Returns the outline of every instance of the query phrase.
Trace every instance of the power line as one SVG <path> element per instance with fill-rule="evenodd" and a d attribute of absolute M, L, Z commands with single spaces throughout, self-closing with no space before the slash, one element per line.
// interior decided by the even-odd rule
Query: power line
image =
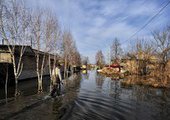
<path fill-rule="evenodd" d="M 138 30 L 128 38 L 128 40 L 121 44 L 125 44 L 127 42 L 138 33 L 143 29 L 155 19 L 170 3 L 170 0 L 158 11 L 158 12 L 147 21 L 147 23 L 146 23 Z M 93 50 L 99 50 L 100 47 L 98 45 L 94 44 L 93 44 L 92 48 L 93 46 Z M 88 46 L 90 45 L 90 44 L 84 41 L 82 42 Z M 160 5 L 162 6 L 165 2 L 164 2 Z M 145 3 L 147 0 L 142 3 L 145 4 Z M 105 44 L 104 46 L 106 46 Z M 95 47 L 95 48 L 94 49 L 94 47 Z"/>
<path fill-rule="evenodd" d="M 130 40 L 132 38 L 143 29 L 155 19 L 170 3 L 170 0 L 160 9 L 160 10 L 147 21 L 147 23 L 146 23 L 138 30 L 128 38 L 128 40 L 121 44 L 124 44 Z M 94 48 L 94 47 L 98 48 L 100 46 L 96 45 L 95 46 L 93 45 L 93 50 L 98 50 Z M 164 2 L 160 5 L 162 6 L 165 2 Z M 90 45 L 86 43 L 84 43 L 87 45 Z"/>
<path fill-rule="evenodd" d="M 153 16 L 149 19 L 147 23 L 146 23 L 137 31 L 128 38 L 128 40 L 123 43 L 123 44 L 127 42 L 128 41 L 138 33 L 143 29 L 155 19 L 166 7 L 170 4 L 170 0 L 164 5 L 166 6 L 164 6 Z"/>

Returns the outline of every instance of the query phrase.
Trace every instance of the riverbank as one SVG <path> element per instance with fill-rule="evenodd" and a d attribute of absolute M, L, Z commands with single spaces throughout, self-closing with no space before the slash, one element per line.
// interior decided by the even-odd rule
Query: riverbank
<path fill-rule="evenodd" d="M 104 75 L 108 77 L 117 78 L 119 79 L 124 78 L 124 77 L 126 73 L 122 72 L 124 71 L 119 71 L 119 69 L 118 68 L 104 67 L 104 68 L 97 70 L 97 72 Z"/>
<path fill-rule="evenodd" d="M 123 79 L 125 80 L 121 81 L 122 86 L 125 86 L 130 87 L 134 85 L 141 85 L 150 87 L 159 88 L 170 88 L 170 82 L 169 84 L 167 79 L 166 81 L 164 80 L 159 79 L 161 78 L 151 76 L 143 75 L 144 76 L 136 75 L 130 75 L 126 72 L 121 70 L 120 72 L 119 70 L 114 68 L 105 67 L 102 69 L 98 70 L 99 73 L 104 75 L 108 77 L 122 79 Z"/>

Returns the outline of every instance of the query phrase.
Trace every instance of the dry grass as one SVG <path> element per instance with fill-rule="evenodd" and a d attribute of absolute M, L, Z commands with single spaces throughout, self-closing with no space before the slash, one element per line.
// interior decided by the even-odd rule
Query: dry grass
<path fill-rule="evenodd" d="M 147 76 L 143 77 L 135 76 L 128 76 L 126 80 L 121 81 L 121 85 L 124 86 L 130 86 L 137 85 L 141 85 L 157 88 L 170 88 L 169 84 L 165 84 L 156 78 L 151 77 Z"/>

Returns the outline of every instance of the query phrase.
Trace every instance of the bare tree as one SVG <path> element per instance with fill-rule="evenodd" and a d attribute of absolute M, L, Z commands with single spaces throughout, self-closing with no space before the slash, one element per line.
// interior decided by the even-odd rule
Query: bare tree
<path fill-rule="evenodd" d="M 57 59 L 59 59 L 56 57 L 60 57 L 58 55 L 60 51 L 61 41 L 60 43 L 61 38 L 60 40 L 61 34 L 60 29 L 58 23 L 57 17 L 55 16 L 50 12 L 49 11 L 47 15 L 46 13 L 45 28 L 45 40 L 46 52 L 50 53 L 48 55 L 48 60 L 49 70 L 51 81 L 51 87 L 53 83 L 52 81 L 53 77 L 52 76 L 52 69 L 54 69 L 56 64 Z M 50 60 L 53 59 L 53 62 Z"/>
<path fill-rule="evenodd" d="M 111 57 L 112 61 L 119 59 L 123 51 L 122 50 L 121 45 L 118 39 L 116 37 L 113 41 L 112 45 L 111 46 Z"/>
<path fill-rule="evenodd" d="M 80 54 L 77 49 L 75 41 L 73 41 L 73 43 L 70 49 L 70 55 L 69 62 L 70 60 L 69 65 L 70 63 L 72 74 L 73 72 L 73 67 L 76 66 L 80 66 L 81 64 L 81 59 Z"/>
<path fill-rule="evenodd" d="M 66 77 L 66 75 L 68 67 L 72 68 L 71 69 L 72 72 L 73 70 L 73 66 L 77 65 L 81 65 L 81 59 L 80 54 L 77 49 L 75 41 L 74 42 L 73 37 L 71 33 L 72 32 L 67 32 L 66 30 L 63 34 L 63 49 L 62 47 L 63 51 L 64 67 L 64 77 Z"/>
<path fill-rule="evenodd" d="M 87 66 L 89 62 L 89 58 L 87 57 L 82 57 L 82 64 Z"/>
<path fill-rule="evenodd" d="M 2 39 L 4 39 L 7 44 L 8 48 L 9 51 L 12 59 L 13 67 L 14 72 L 16 89 L 18 84 L 18 79 L 22 71 L 23 66 L 22 59 L 23 56 L 26 48 L 27 40 L 29 39 L 29 35 L 28 32 L 30 28 L 29 26 L 30 24 L 30 15 L 28 11 L 25 8 L 22 2 L 19 2 L 15 0 L 10 1 L 12 2 L 7 1 L 2 3 L 0 7 L 1 7 L 0 14 L 0 33 L 2 37 Z M 17 51 L 16 49 L 16 45 L 20 45 Z M 18 93 L 18 90 L 16 90 L 15 96 L 16 95 L 17 97 Z M 18 52 L 18 56 L 16 56 L 16 51 Z"/>
<path fill-rule="evenodd" d="M 101 68 L 103 67 L 105 63 L 104 58 L 104 56 L 101 50 L 99 50 L 96 54 L 96 65 L 98 65 L 100 69 Z"/>
<path fill-rule="evenodd" d="M 73 43 L 73 41 L 72 36 L 70 32 L 64 32 L 63 37 L 63 51 L 64 65 L 64 77 L 66 77 L 67 70 L 69 65 L 69 61 L 71 57 L 71 52 L 69 51 L 72 51 L 73 47 L 72 49 Z"/>
<path fill-rule="evenodd" d="M 41 55 L 43 55 L 43 53 L 41 51 L 41 46 L 42 48 L 41 44 L 43 31 L 42 30 L 42 23 L 43 25 L 42 18 L 42 12 L 38 11 L 39 12 L 35 12 L 32 17 L 31 24 L 32 31 L 31 29 L 32 34 L 33 46 L 36 50 L 33 52 L 35 52 L 36 64 L 36 71 L 38 79 L 38 92 L 42 92 L 43 88 L 42 87 L 42 78 L 43 74 L 44 62 L 45 57 Z"/>
<path fill-rule="evenodd" d="M 156 41 L 156 45 L 157 47 L 156 51 L 158 54 L 160 59 L 161 71 L 164 72 L 165 70 L 165 68 L 167 64 L 169 58 L 170 52 L 170 29 L 169 27 L 167 28 L 162 32 L 153 32 L 153 36 L 155 41 Z"/>
<path fill-rule="evenodd" d="M 33 46 L 35 50 L 34 49 L 36 61 L 36 71 L 38 79 L 38 92 L 42 92 L 43 90 L 42 86 L 43 76 L 47 70 L 47 66 L 49 63 L 49 67 L 50 77 L 51 77 L 52 70 L 51 69 L 51 55 L 52 51 L 54 54 L 54 45 L 56 48 L 56 41 L 58 38 L 58 26 L 57 19 L 49 12 L 45 13 L 43 10 L 36 10 L 32 17 L 32 34 Z M 56 55 L 53 54 L 54 58 L 54 64 L 56 61 Z"/>
<path fill-rule="evenodd" d="M 150 63 L 151 64 L 153 57 L 154 51 L 154 47 L 151 41 L 149 44 L 149 42 L 144 40 L 145 39 L 140 39 L 142 40 L 137 40 L 138 42 L 136 44 L 136 52 L 135 57 L 137 61 L 138 66 L 137 67 L 137 71 L 138 73 L 146 75 L 149 71 L 148 72 L 147 67 Z"/>
<path fill-rule="evenodd" d="M 75 53 L 75 63 L 73 63 L 77 66 L 81 66 L 81 56 L 79 52 L 77 50 Z"/>
<path fill-rule="evenodd" d="M 153 36 L 156 43 L 157 48 L 156 51 L 159 57 L 159 67 L 160 73 L 162 77 L 161 80 L 162 78 L 162 83 L 166 84 L 167 83 L 167 79 L 165 77 L 166 73 L 164 72 L 168 70 L 166 70 L 167 65 L 170 55 L 170 27 L 168 27 L 162 32 L 153 32 Z"/>

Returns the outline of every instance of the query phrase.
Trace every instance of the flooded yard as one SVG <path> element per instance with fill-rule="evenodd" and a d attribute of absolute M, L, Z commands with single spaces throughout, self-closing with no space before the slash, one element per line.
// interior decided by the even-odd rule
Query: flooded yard
<path fill-rule="evenodd" d="M 49 86 L 48 77 L 44 82 L 44 94 L 37 94 L 36 82 L 30 81 L 24 81 L 19 84 L 19 89 L 21 94 L 17 99 L 12 96 L 14 88 L 9 88 L 8 92 L 9 96 L 7 104 L 5 101 L 5 92 L 1 87 L 0 98 L 0 119 L 23 119 L 27 120 L 38 119 L 50 120 L 52 119 L 75 120 L 123 120 L 170 120 L 170 91 L 165 89 L 158 89 L 141 86 L 134 86 L 130 88 L 126 88 L 122 87 L 119 80 L 112 78 L 107 78 L 95 72 L 97 71 L 88 71 L 86 72 L 72 75 L 70 78 L 63 80 L 63 84 L 61 86 L 61 90 L 57 93 L 55 98 L 48 97 L 49 91 Z"/>

